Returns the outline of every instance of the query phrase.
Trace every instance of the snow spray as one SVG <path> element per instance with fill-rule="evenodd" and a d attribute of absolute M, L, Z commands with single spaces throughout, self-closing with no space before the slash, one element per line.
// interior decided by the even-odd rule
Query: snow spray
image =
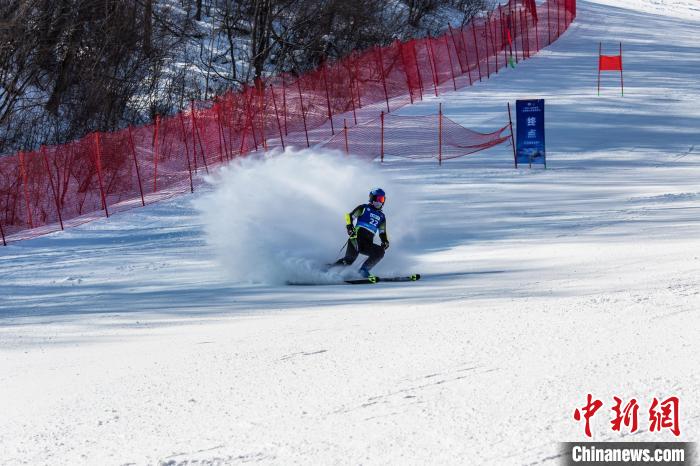
<path fill-rule="evenodd" d="M 329 283 L 354 275 L 367 256 L 360 255 L 352 266 L 327 270 L 326 264 L 333 262 L 345 253 L 341 248 L 347 239 L 344 216 L 358 205 L 366 203 L 370 189 L 381 186 L 388 194 L 384 210 L 387 217 L 387 229 L 391 246 L 382 262 L 373 269 L 375 274 L 403 272 L 412 263 L 408 247 L 415 239 L 415 203 L 409 196 L 411 191 L 392 180 L 387 169 L 374 162 L 367 162 L 337 151 L 313 148 L 302 150 L 289 149 L 240 159 L 220 169 L 206 180 L 213 185 L 213 191 L 194 202 L 201 217 L 207 240 L 223 269 L 233 281 L 278 284 L 293 281 Z"/>

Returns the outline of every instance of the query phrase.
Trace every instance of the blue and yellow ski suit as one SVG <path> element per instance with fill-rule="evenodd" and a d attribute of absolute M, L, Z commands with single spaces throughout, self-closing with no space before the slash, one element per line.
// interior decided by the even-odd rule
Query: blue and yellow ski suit
<path fill-rule="evenodd" d="M 388 248 L 389 242 L 386 227 L 386 219 L 384 213 L 380 210 L 369 204 L 362 204 L 349 213 L 345 215 L 346 226 L 353 227 L 353 220 L 356 220 L 354 227 L 355 235 L 350 238 L 347 247 L 345 257 L 336 262 L 337 265 L 351 265 L 356 259 L 359 254 L 368 255 L 367 259 L 363 264 L 361 268 L 368 271 L 373 267 L 384 257 L 385 249 Z M 374 243 L 374 236 L 378 233 L 382 242 L 381 246 Z"/>

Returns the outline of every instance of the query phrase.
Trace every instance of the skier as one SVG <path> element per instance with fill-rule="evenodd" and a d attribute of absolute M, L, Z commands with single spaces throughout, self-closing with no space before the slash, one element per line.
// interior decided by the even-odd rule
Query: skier
<path fill-rule="evenodd" d="M 352 212 L 345 215 L 347 232 L 350 237 L 347 246 L 345 257 L 337 261 L 334 265 L 351 265 L 360 253 L 368 256 L 359 271 L 362 276 L 371 280 L 376 278 L 369 271 L 384 257 L 385 251 L 389 246 L 389 242 L 386 230 L 386 220 L 382 209 L 385 202 L 385 192 L 379 188 L 375 188 L 369 194 L 369 203 L 358 206 Z M 381 242 L 381 246 L 374 243 L 374 236 L 378 231 Z M 353 226 L 353 219 L 357 220 Z"/>

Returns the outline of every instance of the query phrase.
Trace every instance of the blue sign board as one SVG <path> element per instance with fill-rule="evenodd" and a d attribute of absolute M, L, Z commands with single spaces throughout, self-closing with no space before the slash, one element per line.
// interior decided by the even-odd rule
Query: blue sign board
<path fill-rule="evenodd" d="M 545 122 L 544 99 L 537 99 L 533 100 L 516 100 L 516 122 L 517 126 L 516 137 L 516 164 L 543 164 L 546 169 L 545 130 Z"/>

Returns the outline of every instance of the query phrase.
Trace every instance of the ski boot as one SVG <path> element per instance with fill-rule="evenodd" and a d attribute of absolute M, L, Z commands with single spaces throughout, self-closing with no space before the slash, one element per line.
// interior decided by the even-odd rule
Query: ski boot
<path fill-rule="evenodd" d="M 372 283 L 376 283 L 378 279 L 377 278 L 376 276 L 372 275 L 370 271 L 364 268 L 360 268 L 359 271 L 360 275 L 364 278 L 365 278 Z"/>

